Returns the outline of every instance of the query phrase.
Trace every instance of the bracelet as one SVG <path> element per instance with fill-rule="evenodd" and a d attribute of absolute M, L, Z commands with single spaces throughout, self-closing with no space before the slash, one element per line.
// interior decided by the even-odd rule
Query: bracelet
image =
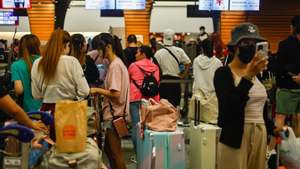
<path fill-rule="evenodd" d="M 247 80 L 252 82 L 254 78 L 253 76 L 247 75 L 242 77 Z"/>

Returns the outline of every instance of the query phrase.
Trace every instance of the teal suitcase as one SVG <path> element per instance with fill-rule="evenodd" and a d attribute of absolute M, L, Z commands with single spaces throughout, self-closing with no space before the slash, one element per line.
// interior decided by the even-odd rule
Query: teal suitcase
<path fill-rule="evenodd" d="M 186 169 L 185 152 L 185 148 L 184 135 L 183 131 L 179 130 L 172 132 L 157 132 L 149 130 L 144 130 L 144 140 L 138 137 L 137 146 L 137 151 L 138 169 Z"/>

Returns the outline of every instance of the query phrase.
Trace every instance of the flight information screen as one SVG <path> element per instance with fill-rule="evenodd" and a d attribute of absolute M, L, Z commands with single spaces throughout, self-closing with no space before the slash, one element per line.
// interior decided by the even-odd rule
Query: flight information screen
<path fill-rule="evenodd" d="M 139 10 L 145 9 L 146 3 L 146 1 L 144 0 L 87 0 L 85 1 L 86 9 L 126 9 L 124 10 L 128 9 Z"/>
<path fill-rule="evenodd" d="M 1 3 L 1 8 L 16 9 L 24 9 L 31 8 L 31 1 L 29 0 L 2 0 Z"/>
<path fill-rule="evenodd" d="M 220 10 L 239 11 L 259 11 L 260 4 L 260 0 L 199 0 L 199 10 L 220 11 Z"/>
<path fill-rule="evenodd" d="M 14 25 L 18 24 L 18 17 L 13 15 L 13 11 L 0 11 L 0 25 Z"/>

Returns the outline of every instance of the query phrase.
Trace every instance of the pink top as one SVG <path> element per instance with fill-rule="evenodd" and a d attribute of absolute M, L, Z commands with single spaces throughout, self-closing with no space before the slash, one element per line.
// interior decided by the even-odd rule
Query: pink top
<path fill-rule="evenodd" d="M 142 71 L 138 68 L 140 68 L 150 73 L 150 72 L 154 72 L 154 76 L 159 83 L 159 70 L 158 66 L 153 63 L 150 59 L 144 58 L 144 59 L 137 61 L 131 64 L 128 70 L 130 79 L 130 102 L 140 101 L 143 97 L 139 89 L 134 85 L 133 80 L 135 80 L 136 81 L 138 85 L 142 85 L 143 79 L 144 79 L 144 75 Z M 154 99 L 158 102 L 160 98 L 159 94 L 152 99 Z"/>
<path fill-rule="evenodd" d="M 117 56 L 110 64 L 107 71 L 105 82 L 105 89 L 119 91 L 121 96 L 117 99 L 113 99 L 106 97 L 104 97 L 103 106 L 103 114 L 104 120 L 108 120 L 112 118 L 111 113 L 110 102 L 113 108 L 114 116 L 122 116 L 124 115 L 124 111 L 126 111 L 126 115 L 130 114 L 129 113 L 129 94 L 130 90 L 128 86 L 129 86 L 129 78 L 128 73 L 126 67 L 121 60 Z"/>

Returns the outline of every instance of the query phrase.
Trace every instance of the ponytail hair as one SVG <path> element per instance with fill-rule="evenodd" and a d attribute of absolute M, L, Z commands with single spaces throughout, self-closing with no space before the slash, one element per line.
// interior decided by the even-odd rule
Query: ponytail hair
<path fill-rule="evenodd" d="M 41 72 L 42 71 L 45 82 L 48 83 L 55 76 L 58 62 L 59 62 L 59 59 L 63 52 L 67 44 L 71 42 L 71 38 L 68 32 L 59 28 L 53 32 L 50 37 L 45 47 L 41 61 L 39 63 L 38 68 Z"/>
<path fill-rule="evenodd" d="M 85 63 L 86 58 L 85 55 L 85 51 L 83 51 L 85 42 L 85 39 L 83 35 L 81 34 L 75 34 L 71 36 L 71 47 L 72 45 L 71 55 L 78 59 L 81 65 L 84 65 Z"/>

